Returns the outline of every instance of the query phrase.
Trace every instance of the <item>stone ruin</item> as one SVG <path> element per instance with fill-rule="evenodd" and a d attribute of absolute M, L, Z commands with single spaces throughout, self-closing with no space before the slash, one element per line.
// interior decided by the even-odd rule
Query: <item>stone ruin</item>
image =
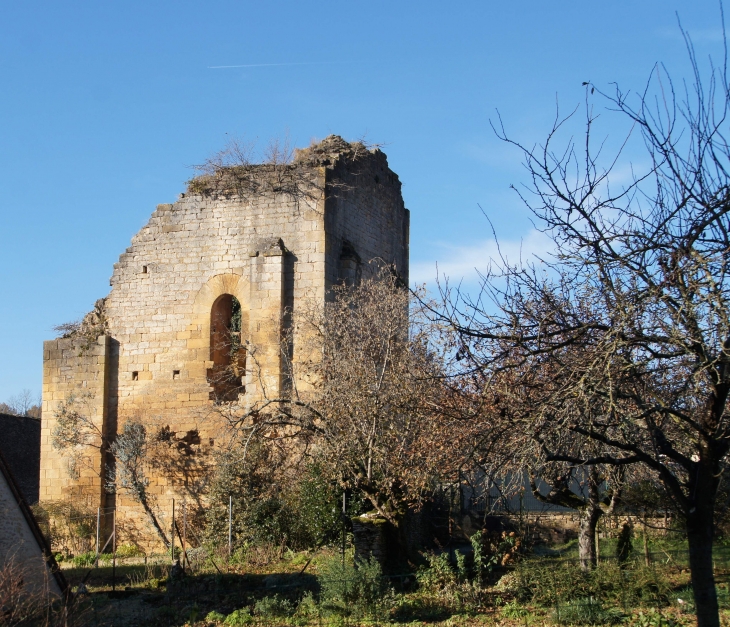
<path fill-rule="evenodd" d="M 232 165 L 193 179 L 175 203 L 158 205 L 147 224 L 137 233 L 114 267 L 110 292 L 80 324 L 64 326 L 64 336 L 44 343 L 40 500 L 79 499 L 91 509 L 117 507 L 118 520 L 131 524 L 141 516 L 134 502 L 106 493 L 104 450 L 91 451 L 87 466 L 71 477 L 67 459 L 51 445 L 58 409 L 73 395 L 85 400 L 85 409 L 100 432 L 112 439 L 128 419 L 164 424 L 169 437 L 185 449 L 188 457 L 178 478 L 164 473 L 151 477 L 148 489 L 163 511 L 170 508 L 171 499 L 184 496 L 187 470 L 215 448 L 221 425 L 211 418 L 215 404 L 236 401 L 245 405 L 287 393 L 280 341 L 293 312 L 306 298 L 323 302 L 333 284 L 355 282 L 372 267 L 371 260 L 390 265 L 407 283 L 409 255 L 409 214 L 401 196 L 401 184 L 382 151 L 333 136 L 298 152 L 292 164 Z M 288 358 L 297 361 L 296 336 Z M 233 339 L 239 348 L 235 353 L 229 348 Z"/>

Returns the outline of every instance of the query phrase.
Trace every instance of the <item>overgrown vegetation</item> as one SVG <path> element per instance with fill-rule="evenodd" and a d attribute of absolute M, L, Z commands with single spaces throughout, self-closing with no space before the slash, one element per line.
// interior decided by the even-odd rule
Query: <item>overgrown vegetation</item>
<path fill-rule="evenodd" d="M 93 546 L 95 539 L 96 512 L 84 504 L 74 500 L 62 500 L 58 501 L 45 501 L 32 507 L 33 512 L 44 535 L 48 540 L 57 558 L 61 560 L 90 551 Z"/>
<path fill-rule="evenodd" d="M 616 561 L 602 558 L 595 570 L 582 571 L 577 559 L 537 557 L 522 551 L 506 566 L 495 566 L 488 577 L 481 576 L 466 544 L 459 550 L 427 554 L 426 564 L 415 573 L 385 577 L 376 561 L 355 564 L 351 547 L 344 556 L 334 547 L 325 547 L 316 552 L 287 552 L 264 567 L 256 558 L 250 562 L 242 553 L 230 560 L 216 553 L 216 565 L 206 559 L 194 561 L 184 575 L 170 568 L 169 556 L 117 558 L 116 589 L 125 591 L 123 604 L 110 594 L 112 569 L 108 563 L 92 571 L 87 583 L 89 594 L 83 602 L 95 607 L 93 620 L 101 624 L 112 611 L 117 620 L 146 625 L 317 625 L 403 624 L 418 621 L 447 625 L 524 624 L 584 625 L 623 624 L 640 627 L 692 624 L 693 603 L 685 562 L 673 564 L 655 562 L 647 568 L 640 560 L 632 560 L 622 569 Z M 723 615 L 730 619 L 730 605 L 727 590 L 730 562 L 718 565 L 719 595 Z M 64 571 L 74 586 L 89 572 L 89 566 L 64 562 Z M 502 547 L 497 554 L 487 553 L 485 561 L 498 565 L 508 552 Z M 301 575 L 302 565 L 309 564 L 309 572 Z"/>
<path fill-rule="evenodd" d="M 54 327 L 54 331 L 58 333 L 58 338 L 80 340 L 80 353 L 85 353 L 97 342 L 99 337 L 107 334 L 108 330 L 108 322 L 106 312 L 106 298 L 96 300 L 91 311 L 86 314 L 82 319 L 63 323 Z"/>
<path fill-rule="evenodd" d="M 601 503 L 612 500 L 622 482 L 605 474 L 629 473 L 660 485 L 682 520 L 690 550 L 692 578 L 699 627 L 719 627 L 712 550 L 720 482 L 728 467 L 730 416 L 726 408 L 730 394 L 730 200 L 730 140 L 726 126 L 730 108 L 727 44 L 723 64 L 700 67 L 690 37 L 683 30 L 692 72 L 691 81 L 677 88 L 663 66 L 656 65 L 644 90 L 634 94 L 614 84 L 605 91 L 586 81 L 584 116 L 580 121 L 580 141 L 575 140 L 578 107 L 566 115 L 558 111 L 542 142 L 516 140 L 499 119 L 494 122 L 496 135 L 521 153 L 527 170 L 527 185 L 515 187 L 538 226 L 554 242 L 553 254 L 523 262 L 502 258 L 483 270 L 483 292 L 474 298 L 444 289 L 444 309 L 434 315 L 459 333 L 466 374 L 478 373 L 480 390 L 494 407 L 485 421 L 484 440 L 502 453 L 487 458 L 487 473 L 516 461 L 517 468 L 551 479 L 550 492 L 560 492 L 575 471 L 597 477 L 588 486 L 588 509 L 598 515 Z M 618 186 L 613 177 L 633 132 L 638 133 L 648 166 Z M 628 135 L 609 158 L 604 137 L 597 141 L 600 105 L 626 125 Z M 585 567 L 591 567 L 589 530 L 582 535 Z M 595 494 L 605 482 L 613 495 Z"/>
<path fill-rule="evenodd" d="M 205 537 L 208 544 L 221 547 L 227 543 L 230 505 L 232 516 L 232 538 L 235 550 L 241 552 L 252 551 L 253 547 L 271 544 L 296 550 L 320 546 L 339 537 L 342 523 L 340 516 L 342 490 L 322 474 L 320 467 L 314 463 L 304 463 L 293 470 L 286 467 L 287 458 L 276 448 L 257 440 L 243 454 L 244 443 L 236 443 L 231 448 L 218 453 L 209 495 L 211 505 L 206 512 Z"/>
<path fill-rule="evenodd" d="M 319 167 L 332 167 L 338 159 L 346 160 L 351 167 L 357 167 L 358 159 L 368 152 L 378 150 L 377 146 L 358 141 L 350 143 L 332 134 L 320 142 L 313 142 L 309 148 L 295 150 L 291 145 L 288 137 L 273 139 L 260 151 L 256 141 L 248 141 L 242 138 L 232 138 L 223 149 L 215 153 L 200 164 L 193 166 L 196 174 L 188 183 L 188 193 L 215 198 L 239 198 L 244 199 L 273 193 L 297 204 L 304 203 L 313 207 L 324 192 L 324 183 L 319 174 Z M 327 190 L 330 195 L 340 191 L 329 183 Z"/>

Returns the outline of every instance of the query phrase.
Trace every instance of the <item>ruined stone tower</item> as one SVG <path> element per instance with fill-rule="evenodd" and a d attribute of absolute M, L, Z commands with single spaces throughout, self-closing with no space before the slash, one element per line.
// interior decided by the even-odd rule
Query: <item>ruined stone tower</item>
<path fill-rule="evenodd" d="M 110 505 L 104 489 L 104 453 L 90 447 L 86 465 L 72 478 L 67 471 L 68 460 L 50 444 L 57 413 L 71 395 L 82 400 L 98 431 L 112 438 L 130 418 L 169 425 L 171 436 L 198 453 L 216 445 L 217 426 L 207 423 L 207 408 L 235 397 L 241 403 L 285 393 L 280 340 L 289 314 L 306 298 L 326 299 L 329 287 L 339 282 L 356 282 L 375 259 L 390 265 L 408 281 L 409 212 L 404 206 L 399 178 L 389 169 L 385 153 L 333 136 L 296 154 L 293 164 L 230 167 L 193 180 L 174 204 L 160 204 L 113 268 L 110 292 L 69 336 L 44 343 L 43 413 L 40 500 L 47 501 L 73 496 L 93 507 Z M 177 494 L 174 483 L 161 476 L 151 478 L 149 489 L 163 503 Z M 239 317 L 238 339 L 243 347 L 232 359 L 230 350 L 220 347 L 234 315 Z M 246 346 L 255 347 L 256 354 L 246 354 Z M 290 358 L 297 360 L 296 340 Z M 251 365 L 255 359 L 258 370 L 255 377 Z"/>

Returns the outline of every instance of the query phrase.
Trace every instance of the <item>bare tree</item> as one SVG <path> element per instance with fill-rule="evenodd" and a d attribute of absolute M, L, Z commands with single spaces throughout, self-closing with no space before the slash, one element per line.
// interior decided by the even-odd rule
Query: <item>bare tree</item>
<path fill-rule="evenodd" d="M 89 350 L 92 344 L 96 343 L 99 337 L 108 333 L 108 321 L 106 315 L 106 298 L 101 298 L 96 301 L 93 308 L 82 319 L 63 323 L 54 327 L 54 330 L 59 334 L 58 338 L 72 338 L 76 340 L 80 340 L 80 353 L 82 354 Z"/>
<path fill-rule="evenodd" d="M 575 420 L 583 420 L 585 415 L 597 415 L 602 408 L 595 405 L 580 404 L 566 398 L 562 373 L 556 375 L 554 366 L 546 360 L 525 360 L 515 351 L 510 351 L 509 356 L 503 355 L 501 360 L 487 363 L 481 361 L 486 355 L 473 353 L 466 361 L 467 368 L 476 366 L 477 372 L 462 372 L 460 377 L 471 379 L 483 402 L 476 419 L 483 421 L 474 452 L 474 462 L 495 485 L 503 497 L 511 498 L 528 488 L 536 499 L 544 503 L 573 509 L 579 512 L 578 550 L 581 567 L 586 570 L 596 566 L 598 549 L 595 540 L 597 525 L 602 516 L 612 513 L 619 502 L 627 468 L 600 463 L 600 458 L 608 449 L 591 439 L 562 427 L 567 413 Z M 596 461 L 590 466 L 577 465 L 574 460 L 587 455 Z M 574 363 L 580 354 L 562 358 Z M 553 393 L 556 382 L 559 388 Z"/>
<path fill-rule="evenodd" d="M 104 469 L 103 465 L 99 468 L 94 462 L 94 458 L 100 458 L 109 443 L 106 435 L 98 424 L 93 419 L 93 395 L 89 392 L 84 392 L 80 394 L 72 394 L 60 404 L 54 415 L 56 423 L 51 432 L 51 443 L 54 449 L 65 456 L 68 460 L 67 471 L 72 478 L 78 478 L 81 469 L 85 468 L 100 476 Z"/>
<path fill-rule="evenodd" d="M 446 317 L 457 329 L 474 364 L 491 373 L 508 370 L 526 372 L 548 363 L 552 369 L 546 395 L 532 413 L 536 428 L 574 434 L 591 441 L 600 450 L 545 447 L 548 458 L 581 467 L 640 464 L 659 478 L 685 521 L 699 626 L 719 625 L 712 559 L 715 503 L 730 446 L 727 401 L 730 390 L 730 145 L 724 134 L 730 102 L 726 61 L 704 78 L 687 37 L 694 82 L 678 95 L 663 68 L 657 66 L 645 90 L 635 98 L 618 89 L 609 94 L 587 84 L 585 142 L 578 147 L 571 139 L 561 145 L 560 134 L 573 117 L 557 118 L 543 145 L 529 146 L 513 141 L 499 124 L 498 136 L 521 149 L 531 181 L 521 196 L 557 247 L 556 257 L 540 265 L 503 266 L 499 283 L 486 276 L 485 293 L 496 306 L 452 297 Z M 596 117 L 591 98 L 603 97 L 610 108 L 640 131 L 652 166 L 621 189 L 609 185 L 611 173 L 621 154 L 603 162 L 602 146 L 594 147 Z"/>
<path fill-rule="evenodd" d="M 154 499 L 147 490 L 149 482 L 146 476 L 146 469 L 152 462 L 148 444 L 146 430 L 139 420 L 131 420 L 125 423 L 120 434 L 106 434 L 93 418 L 93 395 L 87 392 L 79 395 L 71 395 L 59 407 L 55 413 L 56 423 L 51 434 L 51 442 L 54 449 L 66 456 L 68 463 L 67 469 L 71 477 L 78 478 L 82 469 L 90 470 L 100 478 L 108 492 L 122 491 L 140 504 L 157 534 L 165 545 L 170 543 L 159 522 Z"/>
<path fill-rule="evenodd" d="M 378 513 L 397 526 L 408 504 L 419 502 L 439 472 L 428 460 L 411 457 L 414 447 L 425 430 L 439 427 L 438 421 L 433 420 L 439 386 L 439 364 L 416 312 L 412 310 L 409 322 L 409 293 L 398 285 L 396 276 L 384 273 L 380 277 L 363 281 L 359 288 L 337 287 L 331 301 L 306 313 L 300 320 L 301 333 L 322 348 L 303 367 L 313 386 L 312 404 L 321 418 L 316 422 L 322 436 L 317 441 L 330 472 L 345 485 L 362 492 Z"/>
<path fill-rule="evenodd" d="M 165 546 L 169 546 L 170 542 L 162 528 L 157 515 L 155 499 L 148 491 L 149 480 L 146 475 L 146 469 L 149 464 L 147 433 L 144 425 L 138 421 L 127 421 L 120 432 L 108 448 L 113 461 L 107 471 L 107 489 L 111 492 L 121 492 L 126 494 L 141 505 L 150 523 Z"/>
<path fill-rule="evenodd" d="M 27 416 L 35 418 L 40 418 L 41 410 L 41 402 L 40 395 L 34 396 L 30 390 L 24 389 L 19 393 L 11 397 L 4 403 L 0 403 L 0 413 L 4 413 L 19 416 Z"/>
<path fill-rule="evenodd" d="M 449 336 L 428 320 L 418 299 L 407 291 L 397 276 L 388 268 L 383 268 L 372 277 L 364 279 L 358 287 L 337 286 L 330 301 L 295 315 L 295 332 L 309 340 L 308 356 L 299 365 L 301 378 L 309 381 L 311 388 L 305 396 L 315 412 L 317 433 L 313 445 L 324 471 L 344 487 L 360 493 L 379 515 L 401 531 L 407 509 L 417 509 L 430 498 L 440 482 L 455 480 L 472 445 L 473 407 L 481 403 L 465 388 L 449 384 Z"/>
<path fill-rule="evenodd" d="M 217 405 L 217 411 L 224 413 L 244 455 L 258 439 L 288 447 L 290 459 L 297 455 L 315 458 L 325 477 L 363 496 L 377 513 L 398 529 L 408 508 L 417 507 L 430 496 L 440 478 L 454 479 L 463 460 L 459 448 L 465 439 L 461 409 L 449 413 L 461 391 L 444 386 L 444 366 L 438 331 L 422 314 L 417 302 L 387 267 L 356 287 L 336 286 L 327 302 L 304 305 L 293 316 L 292 332 L 297 342 L 297 360 L 289 363 L 291 388 L 283 398 L 264 398 L 245 410 L 233 403 Z M 251 350 L 247 368 L 255 369 L 255 350 Z M 287 358 L 290 339 L 282 341 L 282 354 Z"/>

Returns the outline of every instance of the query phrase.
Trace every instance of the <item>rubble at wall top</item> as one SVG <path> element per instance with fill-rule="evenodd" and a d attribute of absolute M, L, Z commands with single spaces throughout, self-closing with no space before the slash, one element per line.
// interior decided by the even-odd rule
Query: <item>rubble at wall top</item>
<path fill-rule="evenodd" d="M 246 160 L 239 163 L 228 155 L 223 159 L 212 159 L 198 169 L 203 173 L 188 181 L 188 192 L 214 198 L 247 197 L 264 194 L 269 192 L 280 193 L 293 197 L 301 197 L 304 190 L 316 185 L 316 170 L 323 167 L 331 170 L 341 163 L 351 164 L 365 160 L 375 160 L 381 168 L 388 168 L 387 157 L 378 147 L 369 147 L 361 141 L 349 142 L 337 135 L 331 135 L 320 141 L 302 149 L 295 149 L 292 162 L 268 163 L 253 163 Z"/>
<path fill-rule="evenodd" d="M 361 141 L 348 142 L 338 135 L 331 135 L 317 143 L 312 143 L 309 147 L 302 149 L 296 149 L 293 163 L 297 165 L 320 166 L 332 166 L 339 160 L 344 159 L 351 161 L 371 155 L 385 156 L 378 148 L 369 148 Z"/>

